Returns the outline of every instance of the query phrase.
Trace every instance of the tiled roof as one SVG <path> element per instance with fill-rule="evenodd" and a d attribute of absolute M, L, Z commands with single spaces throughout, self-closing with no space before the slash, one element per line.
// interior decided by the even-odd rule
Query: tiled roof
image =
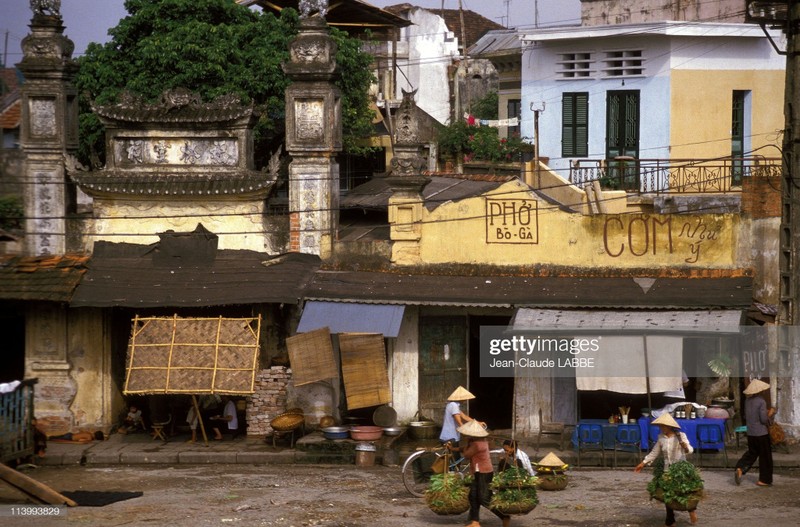
<path fill-rule="evenodd" d="M 25 256 L 0 256 L 0 299 L 7 300 L 28 300 L 62 302 L 69 302 L 75 289 L 85 272 L 88 255 L 62 255 L 52 256 L 29 257 Z"/>
<path fill-rule="evenodd" d="M 504 26 L 484 17 L 481 15 L 470 10 L 463 10 L 464 25 L 465 33 L 464 37 L 467 42 L 461 42 L 462 37 L 461 32 L 461 12 L 457 9 L 448 9 L 424 8 L 427 10 L 443 18 L 447 27 L 459 40 L 460 45 L 463 49 L 467 49 L 474 44 L 487 32 L 491 30 L 504 29 Z M 385 10 L 394 13 L 399 14 L 404 13 L 417 6 L 407 3 L 404 3 L 386 7 Z"/>
<path fill-rule="evenodd" d="M 631 277 L 544 275 L 525 276 L 508 273 L 500 275 L 490 271 L 469 276 L 431 272 L 427 274 L 415 274 L 415 270 L 369 271 L 341 271 L 320 269 L 304 292 L 307 299 L 418 305 L 446 305 L 581 308 L 651 309 L 746 309 L 752 304 L 752 277 L 732 273 L 699 277 L 661 277 L 655 279 L 652 286 L 646 291 Z"/>
<path fill-rule="evenodd" d="M 409 25 L 408 21 L 396 16 L 392 13 L 361 0 L 339 0 L 329 10 L 325 17 L 327 23 L 331 26 L 338 27 L 343 30 L 350 32 L 361 29 L 382 29 L 398 27 L 405 27 Z M 257 5 L 263 8 L 265 12 L 278 12 L 284 8 L 291 7 L 298 10 L 299 0 L 236 0 L 240 4 L 246 6 Z"/>
<path fill-rule="evenodd" d="M 94 248 L 94 253 L 88 263 L 88 272 L 77 289 L 71 303 L 72 307 L 171 307 L 241 305 L 264 303 L 296 303 L 301 297 L 303 288 L 321 262 L 317 256 L 298 253 L 290 253 L 278 256 L 247 250 L 217 250 L 213 262 L 202 263 L 183 260 L 181 264 L 169 266 L 159 264 L 153 256 L 155 246 L 124 243 L 96 242 Z"/>
<path fill-rule="evenodd" d="M 20 126 L 21 112 L 21 100 L 16 100 L 7 107 L 2 109 L 0 112 L 0 128 L 6 130 L 18 128 Z"/>
<path fill-rule="evenodd" d="M 70 172 L 70 177 L 85 191 L 91 195 L 166 196 L 174 197 L 223 196 L 242 196 L 266 193 L 275 182 L 275 177 L 266 172 L 244 170 L 222 171 L 217 175 L 180 172 L 174 173 L 165 172 L 139 173 L 133 174 L 128 171 L 103 170 L 95 172 Z"/>
<path fill-rule="evenodd" d="M 0 68 L 0 128 L 5 129 L 15 129 L 20 126 L 21 110 L 20 92 L 19 88 L 22 80 L 20 72 L 14 68 Z"/>

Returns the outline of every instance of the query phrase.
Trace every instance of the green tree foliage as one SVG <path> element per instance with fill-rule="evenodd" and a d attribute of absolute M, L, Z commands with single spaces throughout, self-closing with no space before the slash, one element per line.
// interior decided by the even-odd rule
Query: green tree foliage
<path fill-rule="evenodd" d="M 499 97 L 497 91 L 491 91 L 477 101 L 472 103 L 472 114 L 478 119 L 488 119 L 486 120 L 498 119 L 498 113 Z"/>
<path fill-rule="evenodd" d="M 0 199 L 0 228 L 9 230 L 14 229 L 22 228 L 22 219 L 24 214 L 22 202 L 21 198 L 17 196 L 2 196 Z"/>
<path fill-rule="evenodd" d="M 85 55 L 79 59 L 80 68 L 76 81 L 81 97 L 80 121 L 81 137 L 80 158 L 86 163 L 92 152 L 102 155 L 104 134 L 101 124 L 89 107 L 90 99 L 100 105 L 116 102 L 123 91 L 128 90 L 154 103 L 166 89 L 184 87 L 199 94 L 205 102 L 227 93 L 237 94 L 245 103 L 253 101 L 261 114 L 255 130 L 256 154 L 260 164 L 274 147 L 283 141 L 284 123 L 284 92 L 290 82 L 280 66 L 288 60 L 288 45 L 297 33 L 299 19 L 296 11 L 284 8 L 279 18 L 270 13 L 257 12 L 236 4 L 233 0 L 125 0 L 128 15 L 109 31 L 112 39 L 104 45 L 90 44 Z M 342 112 L 347 146 L 354 142 L 353 134 L 359 134 L 369 129 L 368 90 L 372 80 L 370 55 L 360 52 L 358 42 L 334 29 L 331 34 L 339 46 L 337 58 L 342 75 Z"/>

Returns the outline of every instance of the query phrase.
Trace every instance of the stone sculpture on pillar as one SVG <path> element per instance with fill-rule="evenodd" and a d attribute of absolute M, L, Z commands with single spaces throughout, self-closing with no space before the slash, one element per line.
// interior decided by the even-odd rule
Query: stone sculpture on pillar
<path fill-rule="evenodd" d="M 391 172 L 387 180 L 392 192 L 389 202 L 390 239 L 392 240 L 392 263 L 415 264 L 421 262 L 419 244 L 421 236 L 421 225 L 423 206 L 422 189 L 431 180 L 422 174 L 427 164 L 421 153 L 421 146 L 419 142 L 419 129 L 418 108 L 414 99 L 416 91 L 410 92 L 403 91 L 403 99 L 396 113 L 396 122 L 394 138 L 394 155 L 391 161 Z"/>
<path fill-rule="evenodd" d="M 335 58 L 337 47 L 329 34 L 329 29 L 323 16 L 328 2 L 316 2 L 313 9 L 304 10 L 299 33 L 289 46 L 290 61 L 282 66 L 292 83 L 286 90 L 286 149 L 293 159 L 289 167 L 290 233 L 290 250 L 318 255 L 324 258 L 331 254 L 338 221 L 339 191 L 339 167 L 334 157 L 342 148 L 341 95 L 334 82 L 338 74 Z M 308 16 L 312 10 L 318 11 L 312 16 Z"/>
<path fill-rule="evenodd" d="M 26 78 L 21 90 L 22 99 L 21 148 L 25 155 L 25 178 L 32 183 L 25 195 L 25 252 L 29 255 L 63 254 L 66 250 L 66 215 L 72 200 L 65 176 L 63 160 L 65 154 L 78 151 L 78 118 L 77 93 L 73 83 L 78 66 L 71 58 L 75 45 L 64 35 L 59 0 L 31 0 L 33 16 L 30 26 L 31 31 L 22 41 L 23 59 L 17 66 Z"/>

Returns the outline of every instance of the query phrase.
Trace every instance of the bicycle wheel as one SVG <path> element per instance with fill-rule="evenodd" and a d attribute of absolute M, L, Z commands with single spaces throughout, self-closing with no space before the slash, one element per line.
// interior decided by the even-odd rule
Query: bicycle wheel
<path fill-rule="evenodd" d="M 433 464 L 439 456 L 435 452 L 422 450 L 414 453 L 409 456 L 402 467 L 402 476 L 403 482 L 407 490 L 414 496 L 420 497 L 424 496 L 424 492 L 427 488 L 431 477 L 434 473 L 432 468 Z"/>

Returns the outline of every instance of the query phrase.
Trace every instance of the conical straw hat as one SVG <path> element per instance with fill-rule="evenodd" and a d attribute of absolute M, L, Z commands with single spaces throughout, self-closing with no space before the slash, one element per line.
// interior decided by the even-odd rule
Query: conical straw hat
<path fill-rule="evenodd" d="M 664 411 L 657 419 L 653 420 L 651 424 L 659 425 L 663 425 L 680 430 L 680 426 L 678 424 L 670 414 Z"/>
<path fill-rule="evenodd" d="M 766 390 L 770 388 L 769 384 L 757 379 L 751 381 L 743 393 L 746 395 L 754 395 Z"/>
<path fill-rule="evenodd" d="M 565 463 L 556 455 L 552 452 L 549 452 L 538 464 L 539 466 L 550 467 L 562 467 Z"/>
<path fill-rule="evenodd" d="M 463 401 L 476 398 L 476 397 L 462 386 L 460 386 L 448 397 L 448 401 Z"/>
<path fill-rule="evenodd" d="M 481 426 L 476 420 L 471 420 L 457 429 L 459 433 L 467 436 L 476 437 L 485 437 L 489 435 L 488 431 Z"/>

